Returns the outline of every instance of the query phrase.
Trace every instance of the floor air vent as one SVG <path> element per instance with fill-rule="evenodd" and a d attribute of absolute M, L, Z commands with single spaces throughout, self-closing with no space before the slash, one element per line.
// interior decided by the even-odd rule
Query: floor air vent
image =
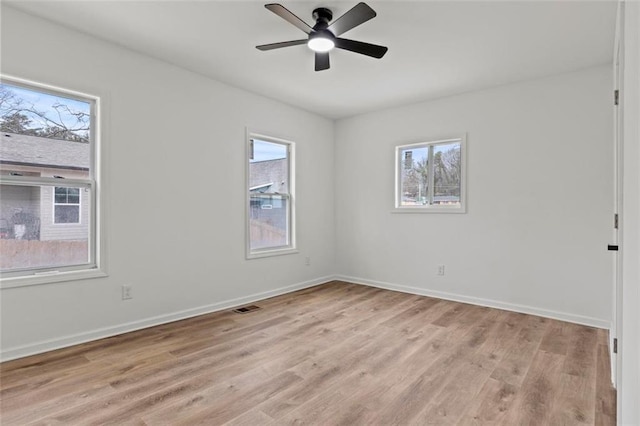
<path fill-rule="evenodd" d="M 233 312 L 242 314 L 250 312 L 261 309 L 259 306 L 253 305 L 250 305 L 242 307 L 234 309 L 233 308 Z"/>

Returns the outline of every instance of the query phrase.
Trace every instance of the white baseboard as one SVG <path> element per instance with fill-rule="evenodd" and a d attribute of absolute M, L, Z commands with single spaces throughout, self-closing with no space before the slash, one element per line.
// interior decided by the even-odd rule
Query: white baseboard
<path fill-rule="evenodd" d="M 610 323 L 600 319 L 504 302 L 449 293 L 361 278 L 341 275 L 323 277 L 292 285 L 264 292 L 190 309 L 90 331 L 42 341 L 27 345 L 0 350 L 0 361 L 4 362 L 15 359 L 63 348 L 167 323 L 218 311 L 311 287 L 335 280 L 413 294 L 432 297 L 534 315 L 605 329 L 610 329 Z"/>
<path fill-rule="evenodd" d="M 610 322 L 600 319 L 568 313 L 549 310 L 530 306 L 468 296 L 452 293 L 438 291 L 415 287 L 389 283 L 356 277 L 337 275 L 334 279 L 343 281 L 385 289 L 407 293 L 432 297 L 459 302 L 500 309 L 521 313 L 534 315 L 569 322 L 604 329 L 611 329 Z"/>
<path fill-rule="evenodd" d="M 109 327 L 97 329 L 90 331 L 42 341 L 27 345 L 4 349 L 0 353 L 0 361 L 2 362 L 50 351 L 96 340 L 155 326 L 223 310 L 253 302 L 311 287 L 334 280 L 335 276 L 327 276 L 280 288 L 199 307 L 153 317 Z"/>

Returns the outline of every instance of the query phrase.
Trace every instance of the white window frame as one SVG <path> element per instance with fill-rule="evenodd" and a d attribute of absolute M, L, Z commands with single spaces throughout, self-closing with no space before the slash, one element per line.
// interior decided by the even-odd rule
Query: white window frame
<path fill-rule="evenodd" d="M 4 74 L 0 74 L 0 82 L 56 96 L 62 96 L 90 103 L 91 124 L 89 138 L 90 142 L 90 157 L 89 178 L 73 178 L 63 179 L 51 177 L 7 175 L 0 175 L 0 183 L 21 186 L 39 186 L 50 187 L 54 194 L 55 203 L 55 187 L 70 187 L 89 190 L 91 194 L 89 208 L 89 259 L 87 263 L 79 265 L 33 268 L 17 271 L 3 272 L 0 276 L 0 289 L 46 284 L 107 276 L 105 255 L 106 247 L 102 209 L 103 205 L 101 198 L 102 192 L 101 177 L 102 173 L 101 154 L 101 98 L 97 96 Z M 58 225 L 78 225 L 75 223 Z M 83 215 L 80 208 L 79 215 Z"/>
<path fill-rule="evenodd" d="M 296 246 L 296 233 L 295 180 L 295 143 L 289 140 L 278 138 L 260 133 L 252 132 L 247 128 L 246 143 L 246 154 L 244 158 L 246 172 L 244 189 L 246 196 L 246 215 L 245 219 L 246 235 L 246 259 L 252 259 L 289 254 L 298 253 Z M 269 193 L 271 192 L 260 193 L 264 196 L 280 196 L 288 200 L 288 223 L 289 245 L 283 246 L 255 249 L 251 248 L 250 222 L 251 198 L 251 193 L 250 182 L 250 159 L 253 139 L 257 139 L 263 141 L 287 146 L 287 154 L 289 177 L 289 190 L 288 194 L 282 194 L 277 192 Z"/>
<path fill-rule="evenodd" d="M 416 143 L 395 146 L 395 183 L 394 206 L 393 213 L 466 213 L 467 204 L 466 199 L 467 186 L 466 183 L 467 141 L 466 134 L 459 135 L 440 138 L 430 138 L 425 141 Z M 438 205 L 430 204 L 411 206 L 402 205 L 402 174 L 404 166 L 404 160 L 400 153 L 409 148 L 417 149 L 422 148 L 429 148 L 429 179 L 431 184 L 429 186 L 430 198 L 432 197 L 434 173 L 433 168 L 432 147 L 438 145 L 454 143 L 459 141 L 461 148 L 461 171 L 460 194 L 460 204 L 456 206 L 450 205 Z"/>
<path fill-rule="evenodd" d="M 76 188 L 74 187 L 70 187 L 58 185 L 53 188 L 53 208 L 52 217 L 53 225 L 57 226 L 74 225 L 82 225 L 82 188 L 77 188 L 79 190 L 78 197 L 78 203 L 60 203 L 56 202 L 56 194 L 55 192 L 57 188 L 67 188 L 65 189 Z M 56 222 L 56 206 L 76 206 L 78 209 L 78 222 Z M 67 196 L 68 198 L 68 191 Z"/>

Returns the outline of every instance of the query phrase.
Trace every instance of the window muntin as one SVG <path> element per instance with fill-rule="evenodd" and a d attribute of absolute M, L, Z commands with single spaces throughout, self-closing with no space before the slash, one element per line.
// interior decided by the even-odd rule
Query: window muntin
<path fill-rule="evenodd" d="M 465 138 L 459 137 L 396 147 L 396 195 L 395 206 L 398 211 L 464 211 L 465 184 L 464 179 L 464 160 Z"/>
<path fill-rule="evenodd" d="M 293 197 L 292 164 L 293 143 L 270 137 L 251 134 L 248 139 L 247 194 L 248 213 L 247 218 L 247 258 L 260 257 L 267 255 L 287 253 L 295 250 L 295 244 L 293 222 Z"/>
<path fill-rule="evenodd" d="M 0 83 L 0 244 L 2 287 L 47 282 L 44 278 L 62 273 L 80 271 L 98 271 L 96 210 L 97 206 L 95 168 L 98 98 L 2 75 Z M 74 276 L 64 274 L 69 280 Z M 52 277 L 50 281 L 60 281 Z M 85 274 L 77 278 L 90 276 Z"/>

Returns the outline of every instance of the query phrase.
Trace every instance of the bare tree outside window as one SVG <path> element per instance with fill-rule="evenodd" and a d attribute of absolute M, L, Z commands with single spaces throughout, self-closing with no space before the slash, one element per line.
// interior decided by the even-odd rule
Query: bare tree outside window
<path fill-rule="evenodd" d="M 89 143 L 90 121 L 90 111 L 87 104 L 72 99 L 68 99 L 43 93 L 37 98 L 32 95 L 33 91 L 8 84 L 0 84 L 0 131 L 10 133 L 29 135 L 50 138 Z"/>

